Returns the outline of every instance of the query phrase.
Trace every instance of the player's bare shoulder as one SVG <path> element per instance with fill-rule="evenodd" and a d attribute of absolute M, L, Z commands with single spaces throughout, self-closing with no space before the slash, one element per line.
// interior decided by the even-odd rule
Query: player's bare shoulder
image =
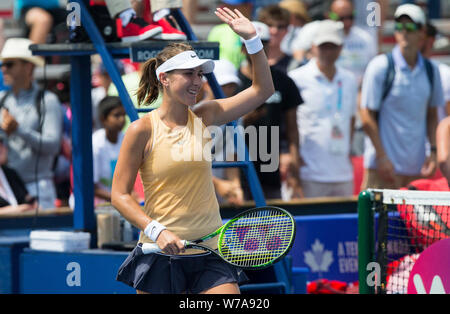
<path fill-rule="evenodd" d="M 140 151 L 145 155 L 147 150 L 151 147 L 152 129 L 150 114 L 148 114 L 132 122 L 127 129 L 124 139 L 124 144 L 128 145 L 133 148 L 136 153 Z"/>

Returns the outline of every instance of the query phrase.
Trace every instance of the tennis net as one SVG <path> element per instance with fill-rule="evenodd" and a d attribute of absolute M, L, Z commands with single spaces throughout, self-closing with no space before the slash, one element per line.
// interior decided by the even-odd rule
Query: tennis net
<path fill-rule="evenodd" d="M 368 190 L 361 192 L 358 202 L 358 258 L 360 293 L 394 294 L 406 294 L 408 285 L 409 275 L 415 262 L 422 251 L 432 244 L 442 239 L 450 237 L 450 192 L 419 191 L 411 190 Z"/>

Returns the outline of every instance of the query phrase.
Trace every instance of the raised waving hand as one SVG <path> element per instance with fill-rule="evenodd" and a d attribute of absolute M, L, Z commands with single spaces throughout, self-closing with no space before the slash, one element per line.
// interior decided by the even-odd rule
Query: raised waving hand
<path fill-rule="evenodd" d="M 232 10 L 226 7 L 222 8 L 217 8 L 215 12 L 216 16 L 225 23 L 229 25 L 232 30 L 237 34 L 246 40 L 253 38 L 257 34 L 255 28 L 249 19 L 246 18 L 240 11 L 236 9 Z"/>

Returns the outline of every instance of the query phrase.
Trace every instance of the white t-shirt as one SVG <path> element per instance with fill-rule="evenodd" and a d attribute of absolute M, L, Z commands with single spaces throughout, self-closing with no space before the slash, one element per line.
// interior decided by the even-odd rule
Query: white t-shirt
<path fill-rule="evenodd" d="M 376 43 L 368 32 L 357 26 L 353 26 L 350 30 L 349 34 L 345 37 L 342 51 L 336 64 L 350 71 L 355 75 L 359 84 L 361 84 L 364 73 L 367 66 L 371 59 L 377 55 L 377 48 Z"/>
<path fill-rule="evenodd" d="M 111 190 L 112 184 L 112 180 L 115 167 L 119 154 L 124 135 L 121 131 L 119 134 L 117 143 L 111 143 L 106 137 L 106 130 L 103 128 L 94 132 L 92 136 L 93 154 L 93 179 L 95 184 L 99 184 L 103 189 Z M 101 200 L 96 200 L 96 204 Z"/>
<path fill-rule="evenodd" d="M 288 73 L 298 87 L 304 102 L 297 110 L 297 123 L 299 128 L 300 142 L 300 153 L 306 165 L 301 168 L 301 179 L 318 182 L 344 182 L 353 180 L 353 172 L 350 157 L 350 147 L 351 119 L 356 115 L 357 88 L 356 79 L 350 71 L 338 67 L 333 80 L 329 81 L 319 70 L 315 59 L 311 59 L 307 64 Z M 339 125 L 342 135 L 342 147 L 339 153 L 333 152 L 332 130 L 336 113 L 339 113 L 340 121 Z"/>

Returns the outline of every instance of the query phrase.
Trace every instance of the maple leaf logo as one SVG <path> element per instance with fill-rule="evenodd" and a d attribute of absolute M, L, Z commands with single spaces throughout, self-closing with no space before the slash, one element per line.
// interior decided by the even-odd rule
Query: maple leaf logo
<path fill-rule="evenodd" d="M 304 261 L 310 268 L 312 272 L 328 272 L 329 268 L 333 261 L 332 251 L 324 250 L 324 245 L 316 238 L 314 243 L 311 247 L 312 250 L 304 252 Z"/>

